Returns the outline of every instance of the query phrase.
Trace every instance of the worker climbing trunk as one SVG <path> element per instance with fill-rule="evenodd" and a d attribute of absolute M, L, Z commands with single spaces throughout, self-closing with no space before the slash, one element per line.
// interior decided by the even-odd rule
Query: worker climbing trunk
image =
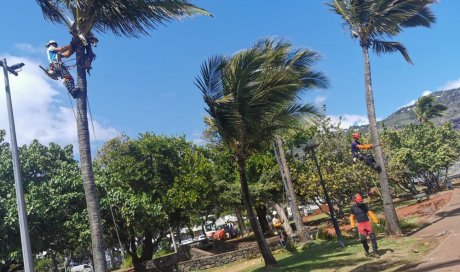
<path fill-rule="evenodd" d="M 69 58 L 75 51 L 75 47 L 77 46 L 78 40 L 72 38 L 72 42 L 67 46 L 59 47 L 57 42 L 53 40 L 49 41 L 46 45 L 48 58 L 50 65 L 48 69 L 44 69 L 44 68 L 40 66 L 46 73 L 51 78 L 56 80 L 60 78 L 63 79 L 64 85 L 72 97 L 74 98 L 78 97 L 79 89 L 75 87 L 75 83 L 73 78 L 69 71 L 67 66 L 62 62 L 62 58 Z"/>

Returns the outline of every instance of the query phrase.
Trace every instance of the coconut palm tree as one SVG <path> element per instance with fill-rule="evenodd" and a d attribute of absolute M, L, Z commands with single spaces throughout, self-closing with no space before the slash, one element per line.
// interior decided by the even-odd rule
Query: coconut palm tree
<path fill-rule="evenodd" d="M 36 0 L 40 7 L 45 18 L 54 23 L 63 24 L 69 27 L 72 36 L 78 36 L 82 41 L 76 49 L 77 69 L 77 82 L 80 92 L 77 98 L 77 124 L 81 169 L 91 232 L 93 258 L 96 271 L 107 271 L 104 255 L 103 234 L 98 199 L 93 175 L 87 112 L 87 90 L 86 72 L 91 68 L 87 65 L 90 59 L 91 44 L 86 45 L 93 37 L 93 32 L 105 33 L 110 32 L 118 36 L 137 37 L 148 34 L 148 29 L 153 29 L 162 24 L 176 18 L 196 14 L 210 15 L 206 11 L 194 6 L 187 0 L 119 0 L 105 1 L 83 0 Z"/>
<path fill-rule="evenodd" d="M 420 97 L 415 104 L 414 112 L 421 123 L 425 123 L 430 121 L 428 120 L 434 117 L 439 117 L 443 116 L 443 112 L 447 110 L 447 108 L 445 105 L 441 104 L 436 101 L 435 97 L 429 95 L 425 95 L 425 96 Z"/>
<path fill-rule="evenodd" d="M 397 36 L 404 28 L 421 26 L 428 27 L 436 20 L 428 5 L 434 0 L 335 0 L 328 4 L 335 13 L 342 17 L 345 26 L 350 31 L 352 38 L 358 40 L 362 51 L 364 62 L 365 93 L 370 132 L 375 150 L 376 160 L 382 170 L 379 174 L 380 185 L 384 207 L 386 228 L 391 235 L 402 235 L 401 231 L 391 197 L 387 173 L 384 162 L 377 126 L 371 76 L 371 69 L 369 55 L 370 48 L 378 55 L 386 53 L 400 52 L 408 63 L 413 63 L 404 45 L 398 42 L 385 40 Z"/>
<path fill-rule="evenodd" d="M 215 128 L 221 142 L 227 146 L 233 153 L 238 168 L 243 201 L 247 211 L 248 217 L 266 266 L 269 267 L 277 264 L 265 240 L 253 209 L 253 205 L 249 191 L 246 173 L 246 160 L 253 154 L 266 149 L 274 140 L 276 134 L 286 129 L 297 126 L 301 118 L 311 117 L 317 113 L 314 107 L 308 104 L 302 105 L 297 98 L 301 92 L 312 87 L 324 87 L 328 84 L 325 75 L 310 68 L 318 60 L 318 53 L 305 49 L 293 49 L 291 44 L 280 40 L 264 39 L 257 42 L 253 47 L 239 52 L 231 57 L 217 56 L 211 58 L 201 66 L 201 75 L 196 80 L 196 85 L 202 93 L 207 106 L 206 110 L 209 115 L 207 123 Z"/>

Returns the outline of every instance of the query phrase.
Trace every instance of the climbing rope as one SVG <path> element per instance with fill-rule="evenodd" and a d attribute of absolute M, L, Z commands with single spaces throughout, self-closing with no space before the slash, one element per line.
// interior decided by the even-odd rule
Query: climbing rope
<path fill-rule="evenodd" d="M 67 92 L 69 99 L 72 109 L 76 123 L 77 121 L 78 123 L 76 114 L 75 112 L 73 103 L 72 98 L 69 92 Z"/>
<path fill-rule="evenodd" d="M 97 142 L 97 140 L 96 136 L 95 129 L 93 121 L 92 114 L 90 106 L 89 98 L 87 94 L 87 100 L 88 110 L 89 114 L 92 127 L 94 137 L 94 141 L 96 146 L 96 152 L 99 152 L 99 148 Z"/>
<path fill-rule="evenodd" d="M 89 98 L 87 95 L 87 101 L 88 111 L 90 118 L 93 134 L 96 147 L 96 152 L 99 152 L 99 148 L 97 142 L 97 141 L 94 124 L 92 116 L 92 114 L 90 106 Z M 74 116 L 76 122 L 78 123 L 77 115 L 76 115 L 74 107 L 73 100 L 69 92 L 68 95 L 71 106 Z M 81 119 L 83 119 L 83 118 L 80 111 L 77 106 L 78 115 L 79 114 Z"/>

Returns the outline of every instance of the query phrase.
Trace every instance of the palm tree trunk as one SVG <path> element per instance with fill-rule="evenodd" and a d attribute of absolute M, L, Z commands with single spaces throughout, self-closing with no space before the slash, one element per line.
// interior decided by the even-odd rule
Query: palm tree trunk
<path fill-rule="evenodd" d="M 380 142 L 376 118 L 374 100 L 372 87 L 370 62 L 369 57 L 368 48 L 365 44 L 362 48 L 364 60 L 365 93 L 366 97 L 366 103 L 369 122 L 369 127 L 375 152 L 375 157 L 377 162 L 381 168 L 381 172 L 379 174 L 380 185 L 385 217 L 385 226 L 390 235 L 401 236 L 402 234 L 398 221 L 397 215 L 392 201 L 389 183 Z"/>
<path fill-rule="evenodd" d="M 107 268 L 104 251 L 103 233 L 101 219 L 99 202 L 93 173 L 88 124 L 87 111 L 87 89 L 86 72 L 84 68 L 82 68 L 84 63 L 84 56 L 83 47 L 78 47 L 76 52 L 77 62 L 77 82 L 81 92 L 77 99 L 77 127 L 81 170 L 89 220 L 92 244 L 92 252 L 94 260 L 94 267 L 96 272 L 103 272 L 107 271 Z"/>
<path fill-rule="evenodd" d="M 242 198 L 247 210 L 247 214 L 257 242 L 260 251 L 265 262 L 265 267 L 272 267 L 277 265 L 277 261 L 273 256 L 271 251 L 265 239 L 260 225 L 255 215 L 249 191 L 246 174 L 246 163 L 244 158 L 237 156 L 237 161 L 240 178 L 241 188 L 242 194 Z"/>
<path fill-rule="evenodd" d="M 298 203 L 297 199 L 292 182 L 292 179 L 290 175 L 290 171 L 287 162 L 282 138 L 278 135 L 275 140 L 275 147 L 279 157 L 279 161 L 278 161 L 280 168 L 282 177 L 284 175 L 284 180 L 286 184 L 286 190 L 288 191 L 290 199 L 290 206 L 294 221 L 295 222 L 296 230 L 299 240 L 303 242 L 307 240 L 307 237 L 302 217 L 298 208 Z"/>

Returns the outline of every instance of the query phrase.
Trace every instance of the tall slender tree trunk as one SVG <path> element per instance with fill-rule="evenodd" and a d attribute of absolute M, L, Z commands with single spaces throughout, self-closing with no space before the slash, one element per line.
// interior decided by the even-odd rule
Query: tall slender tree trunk
<path fill-rule="evenodd" d="M 381 147 L 377 125 L 375 110 L 374 100 L 372 87 L 370 62 L 369 57 L 368 48 L 365 44 L 362 48 L 364 61 L 365 92 L 367 110 L 369 122 L 369 127 L 375 152 L 375 157 L 377 162 L 381 168 L 381 172 L 379 174 L 379 179 L 384 210 L 385 218 L 385 226 L 390 235 L 401 236 L 402 234 L 398 221 L 397 215 L 392 200 L 388 178 Z"/>
<path fill-rule="evenodd" d="M 244 203 L 247 210 L 247 214 L 257 242 L 260 251 L 265 262 L 265 267 L 272 267 L 277 265 L 277 261 L 273 256 L 271 251 L 265 239 L 260 225 L 255 215 L 252 202 L 249 191 L 246 174 L 246 163 L 244 158 L 237 156 L 237 161 L 240 178 L 242 197 Z"/>
<path fill-rule="evenodd" d="M 275 148 L 279 158 L 278 162 L 282 176 L 284 176 L 284 179 L 286 190 L 289 194 L 290 202 L 290 206 L 296 228 L 296 231 L 300 240 L 304 242 L 304 241 L 308 240 L 305 227 L 303 223 L 303 220 L 298 207 L 298 203 L 297 199 L 292 182 L 292 180 L 286 158 L 285 153 L 283 141 L 281 137 L 277 136 L 275 140 Z"/>
<path fill-rule="evenodd" d="M 77 125 L 81 172 L 83 180 L 83 185 L 86 201 L 90 227 L 92 244 L 92 252 L 94 260 L 94 268 L 96 272 L 103 272 L 107 271 L 107 266 L 105 260 L 102 223 L 101 222 L 100 207 L 93 173 L 88 124 L 87 111 L 87 89 L 86 72 L 84 68 L 82 68 L 84 63 L 84 56 L 83 47 L 78 47 L 76 52 L 77 62 L 77 82 L 81 92 L 77 99 Z"/>
<path fill-rule="evenodd" d="M 236 218 L 237 216 L 238 226 L 242 237 L 243 235 L 244 237 L 244 233 L 247 232 L 247 229 L 244 223 L 244 222 L 243 218 L 242 213 L 239 206 L 238 206 L 235 208 Z"/>
<path fill-rule="evenodd" d="M 154 250 L 154 246 L 152 240 L 153 239 L 151 231 L 148 229 L 144 229 L 144 239 L 142 245 L 142 251 L 141 260 L 142 262 L 147 261 L 152 259 L 153 254 Z"/>
<path fill-rule="evenodd" d="M 258 220 L 261 227 L 262 231 L 263 234 L 267 234 L 270 229 L 270 227 L 266 216 L 267 214 L 267 209 L 265 205 L 264 204 L 262 205 L 255 205 L 255 209 Z"/>
<path fill-rule="evenodd" d="M 292 236 L 293 232 L 291 225 L 290 226 L 289 221 L 284 210 L 285 207 L 275 202 L 274 207 L 276 211 L 278 215 L 279 213 L 280 218 L 283 222 L 283 227 L 286 232 L 289 235 L 287 236 Z"/>

